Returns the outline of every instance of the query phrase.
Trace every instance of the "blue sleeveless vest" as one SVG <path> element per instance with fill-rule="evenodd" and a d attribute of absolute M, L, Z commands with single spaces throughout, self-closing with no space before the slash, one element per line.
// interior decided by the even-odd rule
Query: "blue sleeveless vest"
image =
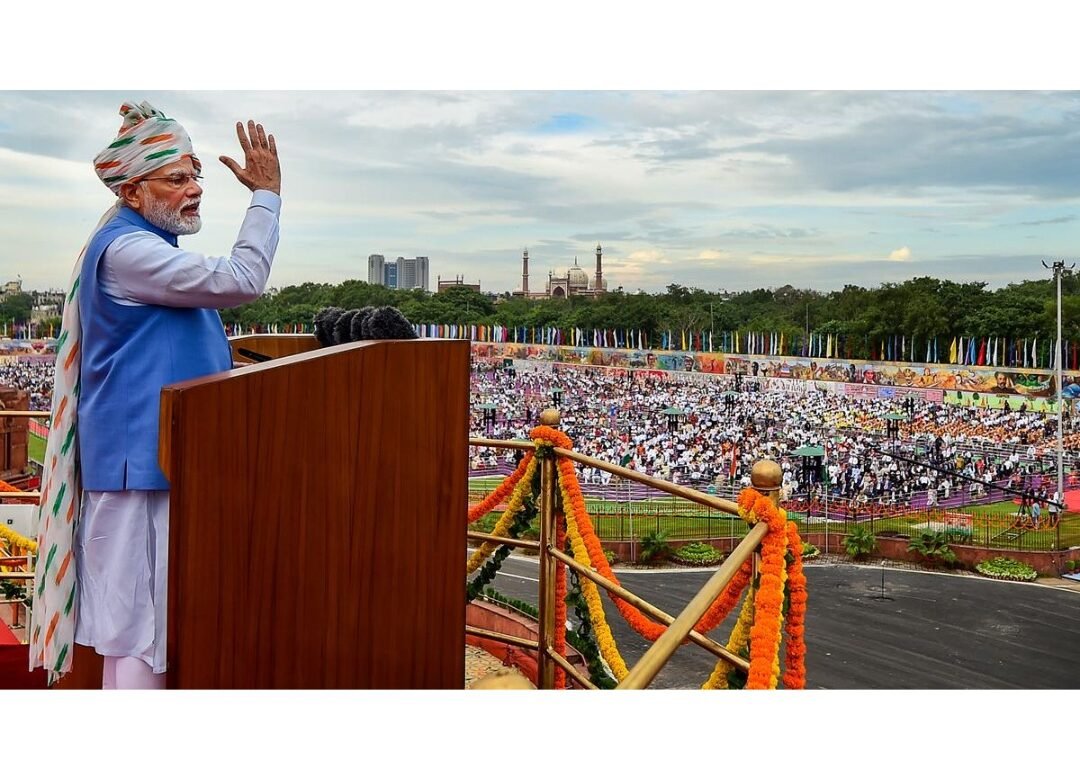
<path fill-rule="evenodd" d="M 80 392 L 78 403 L 78 432 L 83 490 L 99 491 L 168 490 L 169 483 L 158 464 L 160 390 L 165 385 L 232 369 L 231 354 L 220 317 L 215 309 L 176 308 L 154 305 L 124 306 L 112 300 L 100 289 L 98 271 L 105 250 L 118 236 L 148 230 L 177 247 L 177 237 L 148 223 L 137 212 L 125 207 L 93 236 L 87 248 L 80 277 L 79 298 L 82 339 Z"/>

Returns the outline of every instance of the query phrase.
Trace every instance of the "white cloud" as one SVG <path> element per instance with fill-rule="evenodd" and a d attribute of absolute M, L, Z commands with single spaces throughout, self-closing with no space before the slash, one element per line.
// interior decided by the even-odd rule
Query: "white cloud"
<path fill-rule="evenodd" d="M 907 261 L 911 259 L 912 253 L 909 247 L 905 246 L 892 251 L 889 255 L 889 260 L 894 261 Z"/>

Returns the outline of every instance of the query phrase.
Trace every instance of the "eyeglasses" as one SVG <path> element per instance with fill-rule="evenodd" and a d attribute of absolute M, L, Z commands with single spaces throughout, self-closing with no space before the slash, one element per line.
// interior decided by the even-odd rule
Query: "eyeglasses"
<path fill-rule="evenodd" d="M 192 182 L 201 182 L 204 177 L 198 174 L 178 173 L 165 177 L 149 177 L 140 179 L 140 181 L 164 181 L 171 187 L 175 189 L 180 189 L 185 187 Z"/>

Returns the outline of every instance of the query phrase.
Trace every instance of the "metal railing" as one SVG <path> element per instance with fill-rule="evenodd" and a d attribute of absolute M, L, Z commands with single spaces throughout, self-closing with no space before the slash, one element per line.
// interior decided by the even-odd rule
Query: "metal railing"
<path fill-rule="evenodd" d="M 32 617 L 31 594 L 33 588 L 35 556 L 28 551 L 16 546 L 13 555 L 0 556 L 8 560 L 21 560 L 22 564 L 7 564 L 4 568 L 14 570 L 4 571 L 0 570 L 0 581 L 24 587 L 24 594 L 21 598 L 0 600 L 0 605 L 7 606 L 13 604 L 22 606 L 23 617 L 20 621 L 16 611 L 16 624 L 11 628 L 23 628 L 24 632 L 28 632 Z M 0 417 L 42 419 L 51 417 L 50 411 L 32 411 L 0 409 Z M 2 491 L 0 495 L 0 502 L 7 500 L 30 500 L 38 504 L 41 495 L 40 491 Z M 13 546 L 6 543 L 5 546 Z"/>
<path fill-rule="evenodd" d="M 751 528 L 714 574 L 678 616 L 669 615 L 555 547 L 558 491 L 555 457 L 565 457 L 577 463 L 606 471 L 623 479 L 645 485 L 667 494 L 739 518 L 739 507 L 735 502 L 671 483 L 555 446 L 548 452 L 539 451 L 533 442 L 469 438 L 469 445 L 535 451 L 541 459 L 540 500 L 540 537 L 538 542 L 501 537 L 470 531 L 466 538 L 478 542 L 490 542 L 539 552 L 539 615 L 537 640 L 524 639 L 466 625 L 467 634 L 494 640 L 536 652 L 538 661 L 538 688 L 554 688 L 556 665 L 582 687 L 595 688 L 569 661 L 554 650 L 554 628 L 556 567 L 561 564 L 615 596 L 622 598 L 645 614 L 668 627 L 634 665 L 617 687 L 621 689 L 638 689 L 647 687 L 682 643 L 687 639 L 746 672 L 750 663 L 693 628 L 747 560 L 753 560 L 755 574 L 759 565 L 759 547 L 768 530 L 766 524 L 760 523 Z M 756 489 L 778 504 L 780 481 L 779 467 L 755 469 L 752 479 Z M 541 414 L 540 423 L 555 427 L 559 421 L 559 411 L 550 408 Z"/>

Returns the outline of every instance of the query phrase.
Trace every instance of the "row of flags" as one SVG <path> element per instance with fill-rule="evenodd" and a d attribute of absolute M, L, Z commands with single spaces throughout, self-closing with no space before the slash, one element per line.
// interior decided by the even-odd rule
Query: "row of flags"
<path fill-rule="evenodd" d="M 1014 339 L 1002 337 L 984 338 L 953 338 L 949 351 L 950 362 L 966 365 L 1003 365 L 1012 367 L 1057 368 L 1059 359 L 1063 369 L 1076 370 L 1080 361 L 1080 344 L 1064 339 L 1060 342 L 1043 338 L 1041 345 L 1037 337 L 1029 339 Z"/>
<path fill-rule="evenodd" d="M 418 336 L 433 338 L 467 338 L 473 341 L 609 348 L 651 349 L 773 356 L 937 363 L 942 362 L 964 365 L 1054 368 L 1054 350 L 1049 340 L 1028 339 L 956 337 L 945 354 L 937 337 L 922 339 L 900 335 L 877 339 L 822 332 L 792 335 L 782 332 L 744 331 L 664 331 L 653 333 L 638 329 L 596 329 L 541 327 L 507 327 L 496 325 L 456 325 L 414 324 Z M 1060 353 L 1063 369 L 1080 370 L 1080 343 L 1063 340 Z"/>
<path fill-rule="evenodd" d="M 902 335 L 873 340 L 830 333 L 788 334 L 781 332 L 727 331 L 715 334 L 710 331 L 664 331 L 652 333 L 642 329 L 595 329 L 457 324 L 415 324 L 413 328 L 420 338 L 460 338 L 483 342 L 605 348 L 650 349 L 826 359 L 867 359 L 877 361 L 897 361 L 1025 368 L 1056 368 L 1055 356 L 1061 357 L 1063 370 L 1080 370 L 1080 342 L 1063 340 L 1058 351 L 1053 340 L 1038 337 L 1019 339 L 1004 337 L 954 337 L 947 348 L 941 348 L 938 338 L 918 339 Z M 260 334 L 308 334 L 314 331 L 310 322 L 249 324 L 227 323 L 223 326 L 228 336 Z M 0 338 L 54 338 L 52 329 L 11 320 L 0 322 Z"/>
<path fill-rule="evenodd" d="M 921 339 L 899 335 L 878 339 L 820 332 L 790 335 L 783 332 L 744 331 L 725 331 L 715 335 L 710 331 L 663 331 L 651 334 L 643 329 L 596 329 L 452 324 L 415 324 L 414 329 L 418 336 L 430 338 L 467 338 L 473 341 L 606 348 L 652 349 L 834 359 L 867 359 L 875 361 L 898 361 L 1026 368 L 1056 368 L 1055 356 L 1060 357 L 1063 369 L 1080 370 L 1080 342 L 1062 341 L 1059 350 L 1051 339 L 996 337 L 954 337 L 943 355 L 937 337 Z M 307 322 L 250 324 L 228 323 L 224 325 L 227 336 L 259 334 L 304 334 L 313 332 L 313 326 Z M 0 322 L 0 337 L 18 339 L 55 338 L 54 327 L 28 322 L 18 323 L 13 319 Z"/>
<path fill-rule="evenodd" d="M 670 333 L 664 335 L 663 346 L 658 346 L 646 331 L 639 329 L 597 329 L 542 327 L 516 327 L 512 328 L 496 325 L 415 324 L 414 329 L 418 336 L 429 338 L 466 338 L 474 341 L 504 343 L 516 343 L 582 347 L 643 349 L 680 349 L 678 346 L 665 346 L 672 338 Z M 696 335 L 695 347 L 682 346 L 681 349 L 694 349 L 701 351 L 712 351 L 712 345 L 703 332 Z"/>
<path fill-rule="evenodd" d="M 10 320 L 0 320 L 0 338 L 23 339 L 34 339 L 55 338 L 55 324 L 51 323 L 47 327 L 41 323 L 29 322 L 17 322 L 13 319 Z"/>

